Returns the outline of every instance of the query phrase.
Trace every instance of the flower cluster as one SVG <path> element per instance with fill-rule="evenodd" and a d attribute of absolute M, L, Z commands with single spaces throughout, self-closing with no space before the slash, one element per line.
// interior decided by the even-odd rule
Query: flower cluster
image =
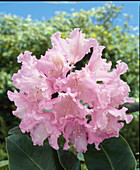
<path fill-rule="evenodd" d="M 128 124 L 134 116 L 126 114 L 127 108 L 118 109 L 118 106 L 126 102 L 132 103 L 134 102 L 133 98 L 129 98 L 128 95 L 130 91 L 129 87 L 126 82 L 125 82 L 120 79 L 120 75 L 126 72 L 128 68 L 127 65 L 119 60 L 117 63 L 116 68 L 111 69 L 111 62 L 107 63 L 106 59 L 102 59 L 101 57 L 104 46 L 99 46 L 98 41 L 92 38 L 85 39 L 85 35 L 77 27 L 70 33 L 70 37 L 66 39 L 62 39 L 60 33 L 56 33 L 52 35 L 51 40 L 53 47 L 46 52 L 39 60 L 35 56 L 31 56 L 31 52 L 25 51 L 25 53 L 18 56 L 18 63 L 22 63 L 21 69 L 12 76 L 13 84 L 19 91 L 19 92 L 15 90 L 14 92 L 8 91 L 8 96 L 10 100 L 14 102 L 17 108 L 13 113 L 16 116 L 21 119 L 20 128 L 23 133 L 29 132 L 34 145 L 43 145 L 44 140 L 47 138 L 51 146 L 57 150 L 59 149 L 58 142 L 59 135 L 63 135 L 66 141 L 64 145 L 66 151 L 69 147 L 69 139 L 77 152 L 86 152 L 87 148 L 87 144 L 91 144 L 94 143 L 97 149 L 99 149 L 98 145 L 105 139 L 119 136 L 119 131 L 124 125 L 122 121 L 126 121 Z M 94 49 L 88 64 L 80 70 L 75 70 L 75 64 L 83 58 L 89 52 L 91 47 Z"/>

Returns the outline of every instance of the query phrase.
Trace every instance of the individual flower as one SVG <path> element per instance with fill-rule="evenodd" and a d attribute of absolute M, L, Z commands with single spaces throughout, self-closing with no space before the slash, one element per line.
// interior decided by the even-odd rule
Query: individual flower
<path fill-rule="evenodd" d="M 88 139 L 88 132 L 91 127 L 87 124 L 87 120 L 85 119 L 83 119 L 78 116 L 76 117 L 70 117 L 64 120 L 63 124 L 64 128 L 62 129 L 63 135 L 66 140 L 65 144 L 64 145 L 64 149 L 67 150 L 70 146 L 68 145 L 69 141 L 70 140 L 73 146 L 76 150 L 78 152 L 86 152 L 87 148 L 88 141 L 87 137 Z"/>
<path fill-rule="evenodd" d="M 119 137 L 119 133 L 120 129 L 124 126 L 124 123 L 121 121 L 126 121 L 127 124 L 130 123 L 133 118 L 133 115 L 126 115 L 127 108 L 123 107 L 123 108 L 119 110 L 114 108 L 110 108 L 109 110 L 99 110 L 97 113 L 96 110 L 92 116 L 92 119 L 89 124 L 92 128 L 91 132 L 90 130 L 89 132 L 88 139 L 88 143 L 90 144 L 94 143 L 97 149 L 99 150 L 100 148 L 98 147 L 101 142 L 105 139 L 107 139 L 113 137 Z"/>
<path fill-rule="evenodd" d="M 44 74 L 50 79 L 55 79 L 59 77 L 64 78 L 65 78 L 67 73 L 71 68 L 66 60 L 66 59 L 63 55 L 60 50 L 59 50 L 55 47 L 50 50 L 46 51 L 45 56 L 41 56 L 41 58 L 38 62 L 37 65 L 37 69 Z"/>
<path fill-rule="evenodd" d="M 93 47 L 95 48 L 98 44 L 97 40 L 96 40 L 92 38 L 85 39 L 85 33 L 84 35 L 81 31 L 79 32 L 80 29 L 79 28 L 75 28 L 70 34 L 70 38 L 65 39 L 67 40 L 62 39 L 60 33 L 57 33 L 52 36 L 52 42 L 53 46 L 58 48 L 65 56 L 69 63 L 69 64 L 73 65 L 79 61 L 89 52 L 90 52 L 90 48 Z"/>
<path fill-rule="evenodd" d="M 67 87 L 69 87 L 73 93 L 77 92 L 77 100 L 83 100 L 83 101 L 88 103 L 91 107 L 97 107 L 99 105 L 97 95 L 99 92 L 99 86 L 96 82 L 96 81 L 95 77 L 88 72 L 84 69 L 80 70 L 77 70 L 68 75 L 66 79 L 65 80 L 61 79 L 56 80 L 55 88 L 57 88 L 61 90 L 62 91 L 66 91 Z M 88 95 L 89 94 L 91 95 Z"/>

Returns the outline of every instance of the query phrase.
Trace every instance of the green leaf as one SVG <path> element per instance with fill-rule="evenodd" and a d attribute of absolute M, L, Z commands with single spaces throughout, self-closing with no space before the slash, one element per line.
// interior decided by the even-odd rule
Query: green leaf
<path fill-rule="evenodd" d="M 9 130 L 8 134 L 23 134 L 20 129 L 19 126 L 17 126 Z"/>
<path fill-rule="evenodd" d="M 8 137 L 7 136 L 6 141 L 9 158 L 9 164 L 10 170 L 63 170 L 63 169 L 59 162 L 57 154 L 57 151 L 52 148 L 48 145 L 44 144 L 44 146 L 34 146 L 31 140 L 28 136 L 24 135 L 12 135 Z"/>
<path fill-rule="evenodd" d="M 8 160 L 3 160 L 5 161 L 0 161 L 0 170 L 4 170 L 4 169 L 8 168 L 9 162 Z"/>
<path fill-rule="evenodd" d="M 72 152 L 63 150 L 61 147 L 57 152 L 58 153 L 58 157 L 61 164 L 65 170 L 81 170 L 81 168 L 80 161 L 78 159 Z"/>
<path fill-rule="evenodd" d="M 95 145 L 88 145 L 88 149 L 86 153 L 84 155 L 86 163 L 88 170 L 135 170 L 136 166 L 136 161 L 131 149 L 125 139 L 121 136 L 117 137 L 119 138 L 112 138 L 104 140 L 100 145 L 101 149 L 102 150 L 96 150 L 94 146 Z"/>

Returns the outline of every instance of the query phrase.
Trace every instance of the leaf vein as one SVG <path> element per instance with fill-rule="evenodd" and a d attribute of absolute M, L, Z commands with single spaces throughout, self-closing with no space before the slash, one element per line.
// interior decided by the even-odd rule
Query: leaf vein
<path fill-rule="evenodd" d="M 25 152 L 24 151 L 21 147 L 18 146 L 15 142 L 10 139 L 8 140 L 10 141 L 14 144 L 17 146 L 15 147 L 17 147 L 30 159 L 39 169 L 43 170 L 31 157 Z"/>
<path fill-rule="evenodd" d="M 113 165 L 109 156 L 101 144 L 100 145 L 104 152 L 111 166 L 112 170 L 114 170 L 114 169 Z"/>

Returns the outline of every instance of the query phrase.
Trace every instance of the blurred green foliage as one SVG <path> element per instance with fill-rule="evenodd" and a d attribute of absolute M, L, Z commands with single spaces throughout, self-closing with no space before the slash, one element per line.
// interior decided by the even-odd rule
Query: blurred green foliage
<path fill-rule="evenodd" d="M 131 123 L 129 124 L 125 124 L 123 128 L 122 128 L 120 132 L 122 135 L 126 140 L 129 144 L 133 152 L 134 154 L 135 152 L 136 159 L 137 160 L 139 160 L 139 156 L 136 153 L 139 152 L 139 112 L 134 112 L 133 115 L 134 117 Z"/>
<path fill-rule="evenodd" d="M 17 56 L 25 51 L 30 51 L 40 59 L 40 56 L 45 54 L 45 51 L 52 47 L 51 44 L 51 35 L 57 32 L 61 32 L 63 38 L 69 37 L 70 32 L 75 28 L 80 28 L 82 32 L 86 34 L 86 38 L 91 37 L 97 39 L 100 45 L 104 45 L 106 47 L 103 52 L 103 56 L 102 57 L 107 59 L 108 61 L 112 61 L 112 68 L 114 68 L 117 60 L 121 60 L 128 64 L 129 69 L 121 78 L 128 83 L 131 89 L 130 97 L 131 96 L 135 97 L 133 98 L 138 98 L 138 79 L 139 71 L 138 66 L 139 62 L 138 55 L 138 36 L 129 32 L 134 28 L 129 25 L 130 16 L 124 14 L 124 22 L 121 27 L 117 25 L 123 6 L 118 6 L 111 4 L 105 4 L 105 5 L 96 9 L 92 8 L 91 10 L 87 11 L 81 10 L 80 12 L 76 12 L 73 10 L 71 14 L 64 12 L 57 12 L 55 17 L 52 18 L 47 21 L 43 20 L 42 21 L 32 20 L 28 16 L 26 20 L 21 17 L 13 16 L 4 14 L 0 14 L 0 160 L 6 159 L 6 155 L 4 142 L 7 135 L 8 130 L 19 124 L 19 119 L 12 115 L 11 111 L 16 109 L 12 102 L 9 101 L 7 97 L 7 90 L 14 90 L 12 83 L 12 77 L 13 73 L 16 73 L 20 66 L 17 62 Z M 138 145 L 137 140 L 137 132 L 132 136 L 130 131 L 138 131 L 138 119 L 135 118 L 132 124 L 129 125 L 129 131 L 124 130 L 123 132 L 127 134 L 127 139 L 131 145 L 134 152 L 138 151 L 136 146 Z M 88 61 L 89 57 L 85 57 L 80 64 L 82 65 Z"/>

